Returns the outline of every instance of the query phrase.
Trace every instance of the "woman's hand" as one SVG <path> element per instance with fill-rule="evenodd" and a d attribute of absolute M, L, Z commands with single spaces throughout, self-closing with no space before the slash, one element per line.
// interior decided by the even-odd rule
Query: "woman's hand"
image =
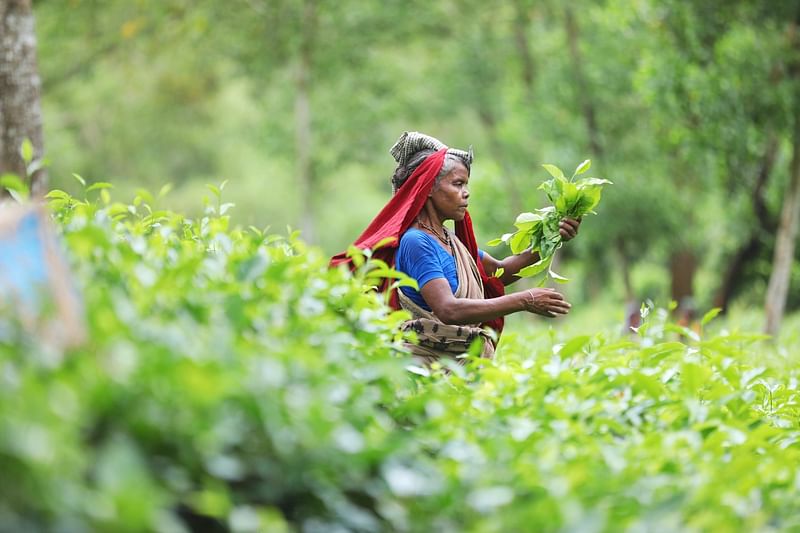
<path fill-rule="evenodd" d="M 559 222 L 559 232 L 563 241 L 568 241 L 572 239 L 577 236 L 578 230 L 582 219 L 574 219 L 566 217 Z"/>
<path fill-rule="evenodd" d="M 553 318 L 559 315 L 566 315 L 569 311 L 571 306 L 560 293 L 550 288 L 535 288 L 520 293 L 524 306 L 524 310 L 547 317 Z"/>

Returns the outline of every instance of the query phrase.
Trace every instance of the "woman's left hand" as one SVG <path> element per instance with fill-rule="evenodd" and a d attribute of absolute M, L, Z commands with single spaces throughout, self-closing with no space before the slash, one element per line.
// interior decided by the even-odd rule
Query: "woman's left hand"
<path fill-rule="evenodd" d="M 577 236 L 578 231 L 581 221 L 580 219 L 574 219 L 566 217 L 559 222 L 559 232 L 563 241 L 568 241 L 572 239 Z"/>

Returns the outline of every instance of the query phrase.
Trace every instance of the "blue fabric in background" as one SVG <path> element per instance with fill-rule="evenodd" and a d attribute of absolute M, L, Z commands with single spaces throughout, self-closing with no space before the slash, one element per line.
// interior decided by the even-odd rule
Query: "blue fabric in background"
<path fill-rule="evenodd" d="M 449 283 L 454 294 L 458 287 L 458 281 L 455 261 L 451 254 L 438 244 L 434 237 L 423 231 L 416 228 L 411 228 L 402 235 L 395 259 L 396 269 L 408 275 L 416 280 L 420 289 L 431 280 L 444 277 Z M 430 311 L 430 307 L 426 303 L 419 292 L 410 287 L 403 287 L 399 289 L 415 303 L 424 309 Z M 479 255 L 482 260 L 484 252 L 479 249 Z"/>
<path fill-rule="evenodd" d="M 36 306 L 39 302 L 41 292 L 48 282 L 47 271 L 47 261 L 38 218 L 35 213 L 31 212 L 23 216 L 14 233 L 0 237 L 0 297 L 6 304 L 12 299 Z"/>

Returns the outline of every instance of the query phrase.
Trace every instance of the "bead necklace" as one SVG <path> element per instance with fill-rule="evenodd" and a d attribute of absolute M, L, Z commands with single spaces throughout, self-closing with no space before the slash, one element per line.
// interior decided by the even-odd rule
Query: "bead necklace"
<path fill-rule="evenodd" d="M 450 249 L 452 255 L 455 257 L 455 251 L 451 239 L 450 235 L 446 228 L 442 226 L 444 237 L 440 236 L 438 232 L 432 227 L 417 219 L 417 224 L 421 227 L 428 230 L 433 233 L 436 237 Z"/>

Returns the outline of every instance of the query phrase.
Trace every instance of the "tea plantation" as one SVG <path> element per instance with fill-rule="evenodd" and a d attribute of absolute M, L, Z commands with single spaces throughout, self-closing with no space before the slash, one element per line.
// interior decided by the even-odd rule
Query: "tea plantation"
<path fill-rule="evenodd" d="M 165 200 L 141 193 L 131 205 L 116 203 L 103 188 L 82 201 L 59 191 L 50 192 L 50 206 L 86 308 L 89 341 L 65 354 L 22 333 L 9 312 L 0 327 L 0 531 L 132 531 L 472 532 L 555 531 L 800 531 L 800 412 L 796 366 L 759 337 L 736 333 L 698 334 L 668 323 L 666 311 L 653 310 L 636 337 L 605 333 L 569 338 L 548 334 L 543 320 L 528 332 L 507 332 L 495 361 L 472 361 L 447 372 L 414 367 L 403 351 L 397 327 L 405 315 L 388 311 L 379 295 L 364 289 L 391 271 L 367 261 L 356 275 L 327 268 L 327 258 L 295 238 L 229 227 L 225 204 L 208 205 L 206 217 L 192 220 L 152 207 Z"/>

